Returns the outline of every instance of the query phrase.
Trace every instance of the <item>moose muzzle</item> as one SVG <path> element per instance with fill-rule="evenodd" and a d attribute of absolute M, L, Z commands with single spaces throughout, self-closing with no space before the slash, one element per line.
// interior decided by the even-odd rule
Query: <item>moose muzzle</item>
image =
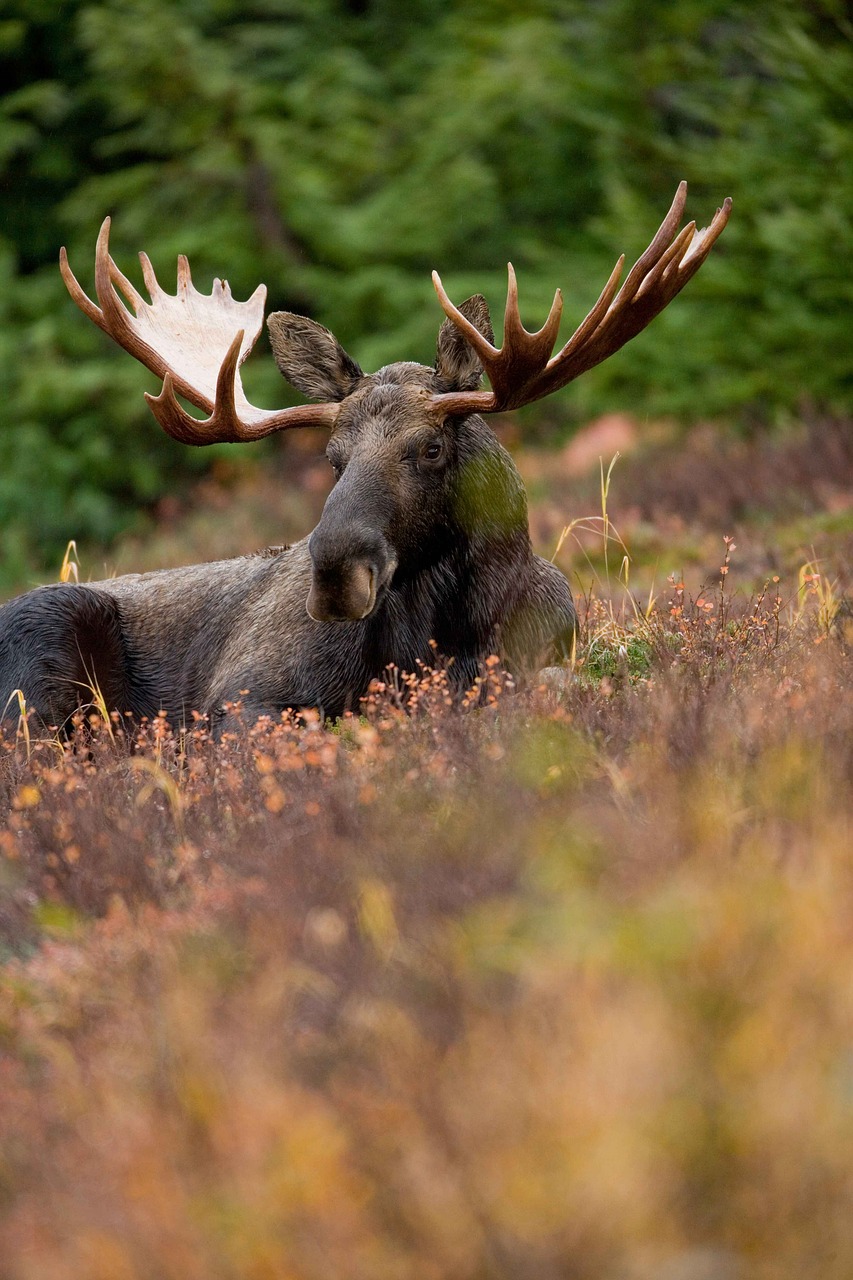
<path fill-rule="evenodd" d="M 383 536 L 378 532 L 366 529 L 356 533 L 351 528 L 345 531 L 325 530 L 321 524 L 312 534 L 309 545 L 313 566 L 312 582 L 306 605 L 310 617 L 319 622 L 357 621 L 371 615 L 381 591 L 389 584 L 397 565 L 396 556 Z"/>

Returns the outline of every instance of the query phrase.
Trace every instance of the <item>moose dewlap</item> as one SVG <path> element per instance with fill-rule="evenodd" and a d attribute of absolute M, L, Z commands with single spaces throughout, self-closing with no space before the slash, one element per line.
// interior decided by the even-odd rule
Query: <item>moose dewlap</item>
<path fill-rule="evenodd" d="M 0 706 L 16 704 L 16 691 L 46 724 L 60 726 L 91 701 L 137 717 L 165 712 L 176 725 L 196 711 L 221 721 L 224 706 L 242 700 L 244 718 L 310 705 L 331 718 L 357 707 L 370 682 L 391 664 L 407 671 L 440 658 L 460 691 L 470 686 L 485 656 L 497 652 L 512 669 L 557 663 L 570 651 L 576 618 L 569 586 L 557 568 L 531 552 L 524 487 L 511 459 L 481 416 L 516 408 L 550 394 L 617 351 L 669 303 L 699 268 L 728 221 L 731 204 L 727 199 L 707 229 L 678 228 L 687 197 L 684 182 L 659 230 L 620 286 L 621 258 L 592 310 L 555 355 L 562 303 L 559 290 L 543 329 L 531 334 L 521 324 L 511 265 L 502 346 L 496 349 L 488 309 L 480 294 L 455 307 L 435 273 L 432 278 L 445 315 L 433 368 L 402 361 L 366 375 L 326 328 L 307 318 L 279 311 L 267 320 L 274 356 L 285 379 L 315 403 L 269 412 L 247 402 L 238 372 L 262 328 L 266 290 L 262 284 L 247 302 L 235 302 L 226 281 L 215 280 L 209 296 L 194 289 L 186 257 L 179 257 L 176 296 L 162 291 L 146 254 L 139 254 L 149 303 L 122 274 L 109 254 L 109 218 L 101 228 L 96 249 L 95 303 L 83 292 L 61 250 L 60 269 L 73 299 L 91 320 L 164 381 L 159 396 L 145 396 L 164 431 L 190 445 L 253 440 L 290 427 L 323 426 L 329 430 L 328 458 L 337 479 L 311 536 L 282 551 L 87 584 L 58 584 L 34 590 L 0 608 Z M 200 421 L 181 408 L 176 393 L 210 416 Z M 479 386 L 485 370 L 492 389 Z"/>

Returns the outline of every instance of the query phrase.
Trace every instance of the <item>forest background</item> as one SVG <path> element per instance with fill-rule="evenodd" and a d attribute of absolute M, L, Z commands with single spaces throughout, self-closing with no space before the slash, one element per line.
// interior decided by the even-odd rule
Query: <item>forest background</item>
<path fill-rule="evenodd" d="M 618 253 L 644 248 L 682 177 L 690 183 L 688 215 L 706 223 L 725 194 L 734 197 L 735 214 L 720 246 L 684 297 L 620 355 L 523 419 L 525 430 L 547 442 L 565 440 L 577 425 L 603 410 L 629 410 L 641 418 L 721 421 L 728 432 L 754 435 L 820 412 L 842 417 L 851 407 L 848 263 L 853 249 L 853 47 L 849 7 L 834 0 L 528 0 L 371 0 L 183 0 L 112 0 L 102 3 L 7 0 L 0 25 L 0 455 L 0 589 L 7 593 L 59 561 L 69 537 L 103 546 L 212 464 L 223 448 L 194 451 L 168 440 L 152 423 L 140 393 L 152 380 L 81 317 L 63 288 L 56 261 L 62 243 L 84 285 L 91 286 L 94 241 L 103 216 L 113 214 L 112 252 L 133 276 L 134 252 L 145 246 L 165 282 L 180 251 L 188 254 L 199 286 L 226 274 L 239 298 L 266 281 L 272 307 L 306 312 L 329 326 L 367 369 L 402 357 L 431 361 L 440 316 L 428 275 L 437 267 L 454 297 L 481 290 L 500 313 L 509 257 L 520 271 L 524 317 L 539 324 L 557 284 L 565 288 L 571 324 L 590 306 Z M 262 341 L 245 374 L 250 397 L 273 406 L 288 396 Z"/>

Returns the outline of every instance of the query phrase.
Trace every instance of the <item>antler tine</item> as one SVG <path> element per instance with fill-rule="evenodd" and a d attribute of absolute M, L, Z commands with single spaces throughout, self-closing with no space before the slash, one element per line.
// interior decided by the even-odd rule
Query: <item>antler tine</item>
<path fill-rule="evenodd" d="M 118 286 L 126 299 L 133 308 L 134 312 L 138 315 L 145 304 L 142 297 L 131 282 L 120 270 L 111 256 L 108 256 L 109 271 L 111 284 Z"/>
<path fill-rule="evenodd" d="M 628 275 L 613 306 L 618 307 L 626 303 L 635 295 L 647 274 L 656 264 L 669 247 L 682 218 L 687 196 L 687 183 L 683 179 L 679 184 L 670 209 L 648 247 L 635 263 Z"/>
<path fill-rule="evenodd" d="M 177 279 L 178 294 L 187 292 L 193 289 L 191 274 L 188 260 L 186 255 L 181 254 L 178 256 Z"/>
<path fill-rule="evenodd" d="M 561 350 L 553 360 L 560 360 L 565 358 L 580 346 L 597 327 L 609 308 L 618 287 L 625 260 L 624 253 L 617 261 L 605 286 L 593 307 Z"/>
<path fill-rule="evenodd" d="M 668 268 L 674 264 L 676 269 L 683 259 L 693 239 L 697 224 L 693 221 L 685 226 L 678 234 L 673 242 L 652 269 L 642 281 L 634 296 L 638 298 L 654 286 L 666 273 Z"/>
<path fill-rule="evenodd" d="M 144 251 L 140 251 L 138 255 L 145 285 L 153 302 L 156 302 L 158 296 L 162 295 L 163 291 L 156 277 L 154 269 L 148 256 Z"/>
<path fill-rule="evenodd" d="M 110 333 L 101 309 L 92 302 L 82 288 L 71 270 L 65 247 L 61 246 L 59 255 L 60 271 L 64 282 L 72 299 L 90 320 L 105 332 Z M 110 220 L 108 216 L 102 225 L 101 234 L 105 226 L 109 230 Z"/>
<path fill-rule="evenodd" d="M 515 407 L 515 397 L 519 384 L 523 385 L 544 366 L 550 355 L 557 337 L 562 311 L 562 292 L 557 289 L 546 323 L 536 332 L 527 331 L 521 322 L 518 301 L 518 290 L 516 274 L 512 264 L 508 262 L 508 284 L 502 348 L 483 363 L 496 396 L 504 407 Z"/>
<path fill-rule="evenodd" d="M 452 302 L 443 286 L 441 279 L 437 271 L 432 271 L 432 281 L 441 305 L 447 317 L 459 328 L 485 365 L 497 354 L 497 350 L 489 341 L 463 314 Z"/>
<path fill-rule="evenodd" d="M 682 265 L 687 279 L 691 278 L 706 259 L 711 249 L 727 224 L 732 206 L 731 198 L 727 197 L 724 201 L 722 206 L 717 209 L 710 225 L 698 231 L 695 236 L 684 257 Z"/>
<path fill-rule="evenodd" d="M 698 232 L 693 222 L 676 235 L 686 202 L 687 184 L 681 181 L 669 211 L 650 244 L 631 269 L 620 290 L 619 283 L 625 259 L 621 256 L 598 300 L 558 354 L 550 356 L 557 334 L 561 302 L 559 290 L 546 323 L 535 335 L 524 330 L 519 317 L 515 273 L 510 265 L 504 341 L 499 352 L 478 335 L 479 343 L 469 335 L 470 322 L 459 323 L 453 303 L 441 301 L 446 313 L 459 325 L 480 356 L 493 388 L 491 394 L 478 391 L 448 393 L 434 398 L 448 413 L 492 412 L 516 408 L 550 394 L 611 355 L 646 326 L 671 301 L 703 263 L 728 221 L 733 202 L 727 197 L 708 228 Z"/>
<path fill-rule="evenodd" d="M 561 290 L 556 290 L 550 311 L 545 323 L 538 331 L 532 332 L 526 330 L 521 321 L 518 302 L 518 290 L 516 274 L 512 262 L 507 264 L 508 278 L 507 298 L 505 308 L 503 343 L 524 349 L 532 357 L 542 352 L 546 360 L 553 349 L 559 329 L 563 303 Z"/>

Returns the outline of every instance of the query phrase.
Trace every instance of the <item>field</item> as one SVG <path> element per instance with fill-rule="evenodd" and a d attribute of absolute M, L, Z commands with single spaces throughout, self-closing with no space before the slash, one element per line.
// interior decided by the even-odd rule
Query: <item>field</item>
<path fill-rule="evenodd" d="M 325 728 L 309 713 L 250 728 L 214 747 L 201 725 L 185 742 L 155 721 L 130 744 L 117 724 L 94 717 L 65 745 L 20 728 L 4 742 L 0 790 L 0 1276 L 9 1280 L 711 1280 L 846 1280 L 853 1272 L 853 606 L 853 437 L 849 422 L 816 420 L 749 441 L 698 428 L 685 439 L 623 418 L 599 421 L 560 452 L 520 450 L 537 550 L 554 555 L 575 583 L 582 624 L 572 672 L 518 689 L 494 661 L 467 709 L 452 708 L 440 671 L 379 684 L 358 716 Z M 312 442 L 279 453 L 267 472 L 224 468 L 110 555 L 110 568 L 139 569 L 232 552 L 304 534 L 320 509 L 327 479 Z M 91 549 L 80 573 L 100 576 Z"/>

